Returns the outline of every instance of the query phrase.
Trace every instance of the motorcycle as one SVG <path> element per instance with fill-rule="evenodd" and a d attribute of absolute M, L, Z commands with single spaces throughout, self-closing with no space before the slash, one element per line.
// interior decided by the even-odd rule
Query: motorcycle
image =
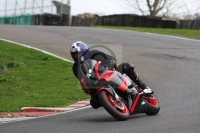
<path fill-rule="evenodd" d="M 99 61 L 98 62 L 92 59 L 88 59 L 81 64 L 80 68 L 81 74 L 82 72 L 83 77 L 81 80 L 82 84 L 85 86 L 86 90 L 88 93 L 92 91 L 94 93 L 90 93 L 100 105 L 104 107 L 107 112 L 112 116 L 118 120 L 123 121 L 128 119 L 129 115 L 141 113 L 144 113 L 148 115 L 155 115 L 159 112 L 160 108 L 158 100 L 150 89 L 141 90 L 138 86 L 134 84 L 130 78 L 125 74 L 121 74 L 121 73 L 115 70 L 107 68 L 106 68 L 100 64 L 102 63 Z M 133 98 L 132 92 L 133 93 L 135 94 Z"/>

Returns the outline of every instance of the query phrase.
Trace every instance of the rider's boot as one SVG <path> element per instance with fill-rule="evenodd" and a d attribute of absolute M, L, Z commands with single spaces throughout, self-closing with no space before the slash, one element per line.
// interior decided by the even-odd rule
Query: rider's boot
<path fill-rule="evenodd" d="M 142 91 L 147 94 L 153 94 L 153 91 L 141 80 L 138 76 L 138 79 L 134 82 L 142 89 L 139 91 L 143 92 Z"/>
<path fill-rule="evenodd" d="M 142 90 L 148 87 L 147 86 L 141 79 L 140 79 L 138 75 L 135 71 L 134 69 L 134 65 L 133 65 L 129 63 L 125 63 L 121 65 L 122 66 L 118 68 L 118 71 L 122 71 L 120 72 L 127 74 L 125 75 L 129 76 L 129 78 L 137 84 Z M 122 70 L 120 70 L 121 67 Z"/>
<path fill-rule="evenodd" d="M 134 70 L 134 68 L 130 68 L 130 74 L 128 75 L 132 81 L 134 81 L 142 90 L 148 87 L 147 86 L 141 79 L 140 79 L 138 75 Z"/>
<path fill-rule="evenodd" d="M 90 105 L 95 109 L 97 109 L 102 106 L 95 98 L 91 97 L 90 101 Z"/>
<path fill-rule="evenodd" d="M 147 88 L 147 86 L 138 76 L 134 82 L 143 90 Z"/>

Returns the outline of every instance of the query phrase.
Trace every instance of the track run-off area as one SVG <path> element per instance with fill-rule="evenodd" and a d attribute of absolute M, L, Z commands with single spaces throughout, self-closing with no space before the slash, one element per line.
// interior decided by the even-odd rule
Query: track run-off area
<path fill-rule="evenodd" d="M 132 115 L 128 121 L 118 121 L 111 116 L 102 108 L 96 110 L 90 107 L 88 107 L 51 116 L 8 123 L 0 124 L 0 133 L 18 133 L 22 132 L 41 133 L 87 133 L 91 132 L 100 133 L 143 133 L 147 132 L 152 133 L 198 133 L 200 129 L 200 80 L 200 41 L 196 40 L 177 37 L 130 31 L 98 28 L 74 27 L 34 26 L 18 26 L 0 25 L 0 38 L 9 40 L 27 45 L 39 49 L 46 51 L 65 59 L 71 60 L 69 48 L 72 43 L 76 41 L 83 41 L 90 47 L 95 45 L 108 47 L 113 51 L 117 58 L 118 63 L 127 62 L 134 64 L 136 72 L 139 74 L 140 78 L 144 80 L 149 87 L 153 89 L 160 103 L 161 111 L 155 116 L 149 116 L 142 114 Z M 102 47 L 96 47 L 97 49 L 102 50 Z"/>

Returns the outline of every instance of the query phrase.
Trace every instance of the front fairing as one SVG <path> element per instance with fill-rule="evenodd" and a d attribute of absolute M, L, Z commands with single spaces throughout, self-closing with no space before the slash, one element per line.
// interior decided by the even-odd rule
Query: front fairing
<path fill-rule="evenodd" d="M 90 59 L 85 61 L 81 64 L 81 65 L 80 69 L 83 76 L 86 80 L 86 81 L 90 83 L 89 89 L 90 88 L 101 88 L 102 86 L 106 86 L 110 85 L 111 87 L 115 89 L 119 89 L 120 91 L 125 92 L 131 84 L 132 84 L 130 79 L 128 76 L 117 71 L 108 70 L 108 69 L 101 65 L 101 62 L 98 62 L 94 60 Z M 92 85 L 91 87 L 91 83 L 95 83 Z"/>
<path fill-rule="evenodd" d="M 121 74 L 120 72 L 116 71 L 111 71 L 107 70 L 102 76 L 101 79 L 102 79 L 106 80 L 108 84 L 112 86 L 114 89 L 118 89 L 122 91 L 123 92 L 127 90 L 128 89 L 128 85 L 129 86 L 132 84 L 130 78 L 125 74 Z"/>

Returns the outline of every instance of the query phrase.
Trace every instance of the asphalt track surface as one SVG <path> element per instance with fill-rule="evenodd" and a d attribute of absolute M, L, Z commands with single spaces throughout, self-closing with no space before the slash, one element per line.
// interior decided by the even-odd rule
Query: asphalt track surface
<path fill-rule="evenodd" d="M 157 35 L 138 32 L 94 28 L 74 27 L 59 27 L 37 26 L 16 26 L 0 25 L 0 38 L 2 38 L 26 44 L 49 52 L 70 60 L 69 46 L 75 41 L 80 40 L 86 42 L 89 46 L 98 45 L 105 45 L 113 50 L 119 59 L 118 63 L 123 62 L 130 62 L 135 65 L 135 69 L 139 75 L 154 91 L 160 102 L 161 109 L 158 115 L 154 116 L 148 116 L 144 114 L 134 115 L 127 121 L 119 122 L 112 117 L 102 108 L 95 110 L 91 108 L 86 108 L 78 111 L 68 112 L 48 117 L 44 117 L 22 121 L 0 124 L 0 133 L 65 133 L 107 133 L 147 133 L 198 133 L 200 130 L 200 52 L 200 41 L 196 40 Z"/>

